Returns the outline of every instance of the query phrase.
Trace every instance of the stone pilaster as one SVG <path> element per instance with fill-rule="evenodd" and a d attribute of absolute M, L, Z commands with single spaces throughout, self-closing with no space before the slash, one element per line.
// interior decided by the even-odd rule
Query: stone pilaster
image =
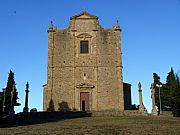
<path fill-rule="evenodd" d="M 117 60 L 116 67 L 117 77 L 119 86 L 119 106 L 120 110 L 124 110 L 124 103 L 123 88 L 123 82 L 122 67 L 122 56 L 121 43 L 121 39 L 120 37 L 121 31 L 118 21 L 117 22 L 117 23 L 115 27 L 113 27 L 114 33 L 115 48 L 116 56 L 113 57 L 116 57 L 116 62 Z"/>
<path fill-rule="evenodd" d="M 53 65 L 54 49 L 54 34 L 55 30 L 53 29 L 53 25 L 51 20 L 49 28 L 47 31 L 48 33 L 48 65 L 47 69 L 48 67 L 47 71 L 48 69 L 47 78 L 47 85 L 43 85 L 45 86 L 44 89 L 45 96 L 42 98 L 44 98 L 43 101 L 43 110 L 46 111 L 47 111 L 47 109 L 49 105 L 50 101 L 52 98 L 53 82 Z"/>

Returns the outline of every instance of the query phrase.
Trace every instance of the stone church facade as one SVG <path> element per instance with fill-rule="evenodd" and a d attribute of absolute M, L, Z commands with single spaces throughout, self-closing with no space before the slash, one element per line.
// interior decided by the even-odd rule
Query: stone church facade
<path fill-rule="evenodd" d="M 102 28 L 98 21 L 98 17 L 85 12 L 79 14 L 71 17 L 71 19 L 69 27 L 65 29 L 58 29 L 57 27 L 53 27 L 52 21 L 48 30 L 48 52 L 47 83 L 44 87 L 43 100 L 43 110 L 46 111 L 77 110 L 78 111 L 94 111 L 115 110 L 120 111 L 126 108 L 130 108 L 131 104 L 131 97 L 126 98 L 124 94 L 122 72 L 122 61 L 121 40 L 120 36 L 121 30 L 118 23 L 111 28 Z M 126 95 L 130 96 L 130 85 L 126 85 Z"/>

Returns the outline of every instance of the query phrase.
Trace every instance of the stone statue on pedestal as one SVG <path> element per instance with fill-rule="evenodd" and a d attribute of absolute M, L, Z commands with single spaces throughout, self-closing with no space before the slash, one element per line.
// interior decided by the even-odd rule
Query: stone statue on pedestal
<path fill-rule="evenodd" d="M 140 82 L 139 81 L 138 85 L 139 99 L 139 111 L 144 113 L 144 107 L 142 97 L 142 87 Z"/>
<path fill-rule="evenodd" d="M 25 107 L 23 108 L 23 112 L 28 112 L 29 111 L 28 104 L 28 99 L 29 87 L 29 83 L 27 81 L 26 87 L 26 91 L 25 89 L 26 94 L 25 99 Z"/>
<path fill-rule="evenodd" d="M 11 95 L 11 103 L 10 114 L 12 117 L 15 113 L 14 108 L 14 103 L 15 105 L 14 100 L 15 96 L 14 98 L 15 94 L 15 88 L 16 90 L 15 85 L 14 83 L 12 88 Z"/>
<path fill-rule="evenodd" d="M 152 83 L 151 86 L 151 92 L 152 96 L 151 94 L 152 102 L 152 114 L 153 116 L 157 116 L 158 114 L 155 103 L 155 94 L 154 96 L 155 91 L 154 87 L 154 83 Z"/>

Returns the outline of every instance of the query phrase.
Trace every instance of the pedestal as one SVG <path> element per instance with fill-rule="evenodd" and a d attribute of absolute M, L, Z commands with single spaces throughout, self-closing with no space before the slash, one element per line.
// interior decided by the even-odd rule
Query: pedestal
<path fill-rule="evenodd" d="M 141 106 L 140 104 L 139 109 L 139 111 L 143 113 L 144 113 L 144 106 L 143 105 Z"/>
<path fill-rule="evenodd" d="M 27 113 L 29 109 L 27 108 L 29 107 L 25 107 L 22 109 L 24 110 L 22 111 Z"/>
<path fill-rule="evenodd" d="M 151 115 L 152 113 L 152 116 L 158 116 L 158 113 L 156 108 L 153 108 L 152 111 Z"/>

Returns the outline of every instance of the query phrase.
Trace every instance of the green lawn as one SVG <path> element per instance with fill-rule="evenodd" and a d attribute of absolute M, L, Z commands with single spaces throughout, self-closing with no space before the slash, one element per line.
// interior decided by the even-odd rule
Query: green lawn
<path fill-rule="evenodd" d="M 52 135 L 57 134 L 80 135 L 93 135 L 104 134 L 109 135 L 113 134 L 122 135 L 180 135 L 180 118 L 175 118 L 153 117 L 129 117 L 125 116 L 127 117 L 90 117 L 71 119 L 61 120 L 57 122 L 51 122 L 47 123 L 30 125 L 5 128 L 0 128 L 0 134 L 5 135 L 21 134 L 25 134 L 29 135 L 34 134 L 41 135 L 48 134 Z"/>

